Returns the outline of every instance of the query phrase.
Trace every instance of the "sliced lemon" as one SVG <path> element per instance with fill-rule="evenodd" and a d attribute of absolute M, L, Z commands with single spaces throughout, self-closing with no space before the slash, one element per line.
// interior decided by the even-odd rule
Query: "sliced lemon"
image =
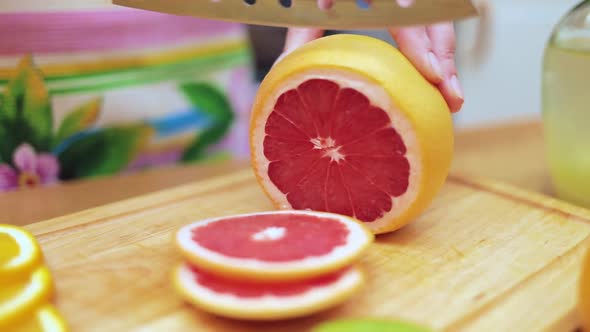
<path fill-rule="evenodd" d="M 69 331 L 68 327 L 65 321 L 58 311 L 50 304 L 46 304 L 38 309 L 34 314 L 34 318 L 26 319 L 11 327 L 10 331 L 15 332 L 64 332 Z"/>
<path fill-rule="evenodd" d="M 53 294 L 53 282 L 50 273 L 46 266 L 41 266 L 31 274 L 29 278 L 9 283 L 3 283 L 0 289 L 0 330 L 4 330 L 2 326 L 10 325 L 28 315 L 31 315 L 39 306 L 48 302 Z"/>
<path fill-rule="evenodd" d="M 4 224 L 0 224 L 0 281 L 4 283 L 12 280 L 27 279 L 36 267 L 37 268 L 42 261 L 42 256 L 40 248 L 37 242 L 31 233 L 22 228 L 11 225 Z"/>

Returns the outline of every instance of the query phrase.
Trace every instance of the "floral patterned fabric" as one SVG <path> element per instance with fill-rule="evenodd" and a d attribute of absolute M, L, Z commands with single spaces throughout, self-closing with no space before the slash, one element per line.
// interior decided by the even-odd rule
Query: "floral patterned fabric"
<path fill-rule="evenodd" d="M 58 183 L 70 180 L 112 175 L 150 167 L 247 155 L 248 112 L 254 93 L 252 57 L 245 28 L 240 25 L 126 9 L 108 11 L 35 14 L 0 14 L 0 141 L 0 191 L 5 191 Z"/>

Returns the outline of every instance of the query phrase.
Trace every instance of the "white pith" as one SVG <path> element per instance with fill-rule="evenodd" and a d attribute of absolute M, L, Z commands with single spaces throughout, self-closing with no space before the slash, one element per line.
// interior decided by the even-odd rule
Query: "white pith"
<path fill-rule="evenodd" d="M 332 137 L 328 137 L 324 139 L 320 138 L 314 138 L 309 141 L 314 145 L 314 149 L 325 150 L 324 157 L 328 157 L 334 162 L 339 162 L 344 159 L 345 156 L 340 152 L 341 146 L 336 145 L 335 141 Z"/>
<path fill-rule="evenodd" d="M 412 203 L 416 198 L 421 180 L 421 170 L 422 166 L 419 145 L 412 124 L 399 109 L 386 91 L 379 85 L 358 74 L 347 71 L 330 68 L 329 70 L 313 69 L 294 75 L 281 83 L 280 88 L 272 92 L 262 107 L 261 112 L 253 126 L 253 151 L 258 173 L 264 184 L 266 190 L 278 202 L 280 209 L 293 209 L 286 195 L 279 190 L 270 179 L 268 175 L 268 169 L 270 162 L 264 155 L 263 145 L 265 134 L 265 125 L 280 95 L 310 79 L 326 79 L 338 84 L 342 88 L 352 88 L 364 94 L 370 101 L 372 105 L 380 108 L 386 112 L 391 120 L 392 127 L 400 134 L 406 147 L 406 157 L 410 165 L 409 184 L 405 193 L 397 197 L 392 197 L 392 209 L 377 220 L 365 223 L 371 230 L 378 230 L 388 225 L 390 221 L 403 213 Z M 342 155 L 331 150 L 328 155 L 333 161 L 340 162 Z"/>
<path fill-rule="evenodd" d="M 190 224 L 183 227 L 177 232 L 177 240 L 184 250 L 190 254 L 217 266 L 223 266 L 230 270 L 252 271 L 267 274 L 287 274 L 291 272 L 298 272 L 319 270 L 328 265 L 332 265 L 336 262 L 347 260 L 347 258 L 354 257 L 372 241 L 372 237 L 364 230 L 362 225 L 344 216 L 333 214 L 309 211 L 269 211 L 264 212 L 236 215 L 231 217 L 274 214 L 289 214 L 310 215 L 320 217 L 324 217 L 336 220 L 342 223 L 349 231 L 348 237 L 343 245 L 334 248 L 330 253 L 316 257 L 309 257 L 300 260 L 284 262 L 268 262 L 255 259 L 248 259 L 232 257 L 215 252 L 201 246 L 192 239 L 192 231 L 198 227 L 202 227 L 210 223 L 225 219 L 225 217 L 207 219 Z M 317 239 L 308 239 L 311 241 L 317 241 Z M 228 238 L 232 235 L 228 233 Z"/>
<path fill-rule="evenodd" d="M 36 318 L 40 327 L 42 327 L 41 331 L 56 332 L 65 332 L 66 330 L 59 318 L 59 313 L 50 305 L 46 305 L 38 310 L 36 313 Z"/>
<path fill-rule="evenodd" d="M 29 282 L 22 289 L 20 293 L 11 298 L 3 299 L 4 301 L 0 305 L 0 314 L 8 316 L 12 316 L 21 308 L 26 308 L 34 304 L 43 300 L 43 298 L 47 296 L 52 285 L 44 282 L 45 276 L 48 272 L 46 268 L 42 267 L 34 271 L 30 276 Z"/>
<path fill-rule="evenodd" d="M 257 241 L 274 241 L 282 239 L 285 236 L 286 230 L 284 227 L 268 227 L 263 230 L 252 235 L 252 240 Z"/>
<path fill-rule="evenodd" d="M 11 228 L 5 228 L 0 231 L 1 232 L 6 234 L 10 237 L 14 239 L 17 244 L 19 248 L 19 252 L 17 256 L 13 258 L 4 264 L 4 266 L 0 266 L 0 270 L 5 269 L 7 270 L 12 269 L 17 269 L 32 259 L 36 253 L 37 247 L 26 234 L 21 231 L 17 229 Z"/>
<path fill-rule="evenodd" d="M 352 268 L 343 274 L 335 281 L 326 285 L 313 287 L 301 294 L 286 296 L 265 295 L 261 297 L 239 297 L 232 294 L 216 292 L 202 286 L 196 281 L 195 274 L 187 264 L 182 264 L 175 273 L 179 283 L 183 289 L 186 297 L 199 303 L 220 314 L 231 312 L 236 316 L 246 318 L 279 317 L 283 315 L 291 315 L 295 312 L 312 307 L 318 310 L 336 300 L 345 300 L 342 296 L 355 290 L 363 281 L 362 273 L 357 268 Z"/>

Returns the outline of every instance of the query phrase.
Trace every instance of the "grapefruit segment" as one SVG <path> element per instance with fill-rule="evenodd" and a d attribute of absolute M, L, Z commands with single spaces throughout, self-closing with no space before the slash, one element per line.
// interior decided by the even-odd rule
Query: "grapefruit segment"
<path fill-rule="evenodd" d="M 373 241 L 373 234 L 359 222 L 346 216 L 312 211 L 274 211 L 213 218 L 191 223 L 181 228 L 176 234 L 176 244 L 185 259 L 202 270 L 233 279 L 270 280 L 282 281 L 313 277 L 332 272 L 349 265 L 358 258 Z"/>
<path fill-rule="evenodd" d="M 229 318 L 248 320 L 275 320 L 293 318 L 317 312 L 341 303 L 353 295 L 362 284 L 364 277 L 359 268 L 348 268 L 325 275 L 309 279 L 273 284 L 246 282 L 223 278 L 209 273 L 188 264 L 181 264 L 175 269 L 173 280 L 176 289 L 184 299 L 204 311 Z"/>
<path fill-rule="evenodd" d="M 375 234 L 396 230 L 410 222 L 428 206 L 444 182 L 450 167 L 453 144 L 453 132 L 450 111 L 440 92 L 424 78 L 400 52 L 385 42 L 366 36 L 339 34 L 318 39 L 308 43 L 286 56 L 273 67 L 261 84 L 252 109 L 250 132 L 251 162 L 258 181 L 269 198 L 278 208 L 330 212 L 350 216 L 362 221 Z"/>

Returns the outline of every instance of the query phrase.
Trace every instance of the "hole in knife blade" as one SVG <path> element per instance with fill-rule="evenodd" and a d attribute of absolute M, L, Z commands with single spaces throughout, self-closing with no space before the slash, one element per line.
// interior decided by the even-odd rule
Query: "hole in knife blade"
<path fill-rule="evenodd" d="M 396 0 L 397 4 L 401 7 L 403 8 L 407 8 L 413 5 L 414 4 L 414 0 Z"/>
<path fill-rule="evenodd" d="M 365 9 L 370 9 L 370 4 L 368 0 L 356 0 L 357 7 L 360 9 L 367 10 Z"/>
<path fill-rule="evenodd" d="M 256 2 L 256 0 L 243 0 L 245 4 L 246 3 L 248 5 L 254 5 Z"/>
<path fill-rule="evenodd" d="M 285 8 L 290 8 L 292 4 L 292 1 L 290 0 L 279 0 L 280 5 Z"/>

